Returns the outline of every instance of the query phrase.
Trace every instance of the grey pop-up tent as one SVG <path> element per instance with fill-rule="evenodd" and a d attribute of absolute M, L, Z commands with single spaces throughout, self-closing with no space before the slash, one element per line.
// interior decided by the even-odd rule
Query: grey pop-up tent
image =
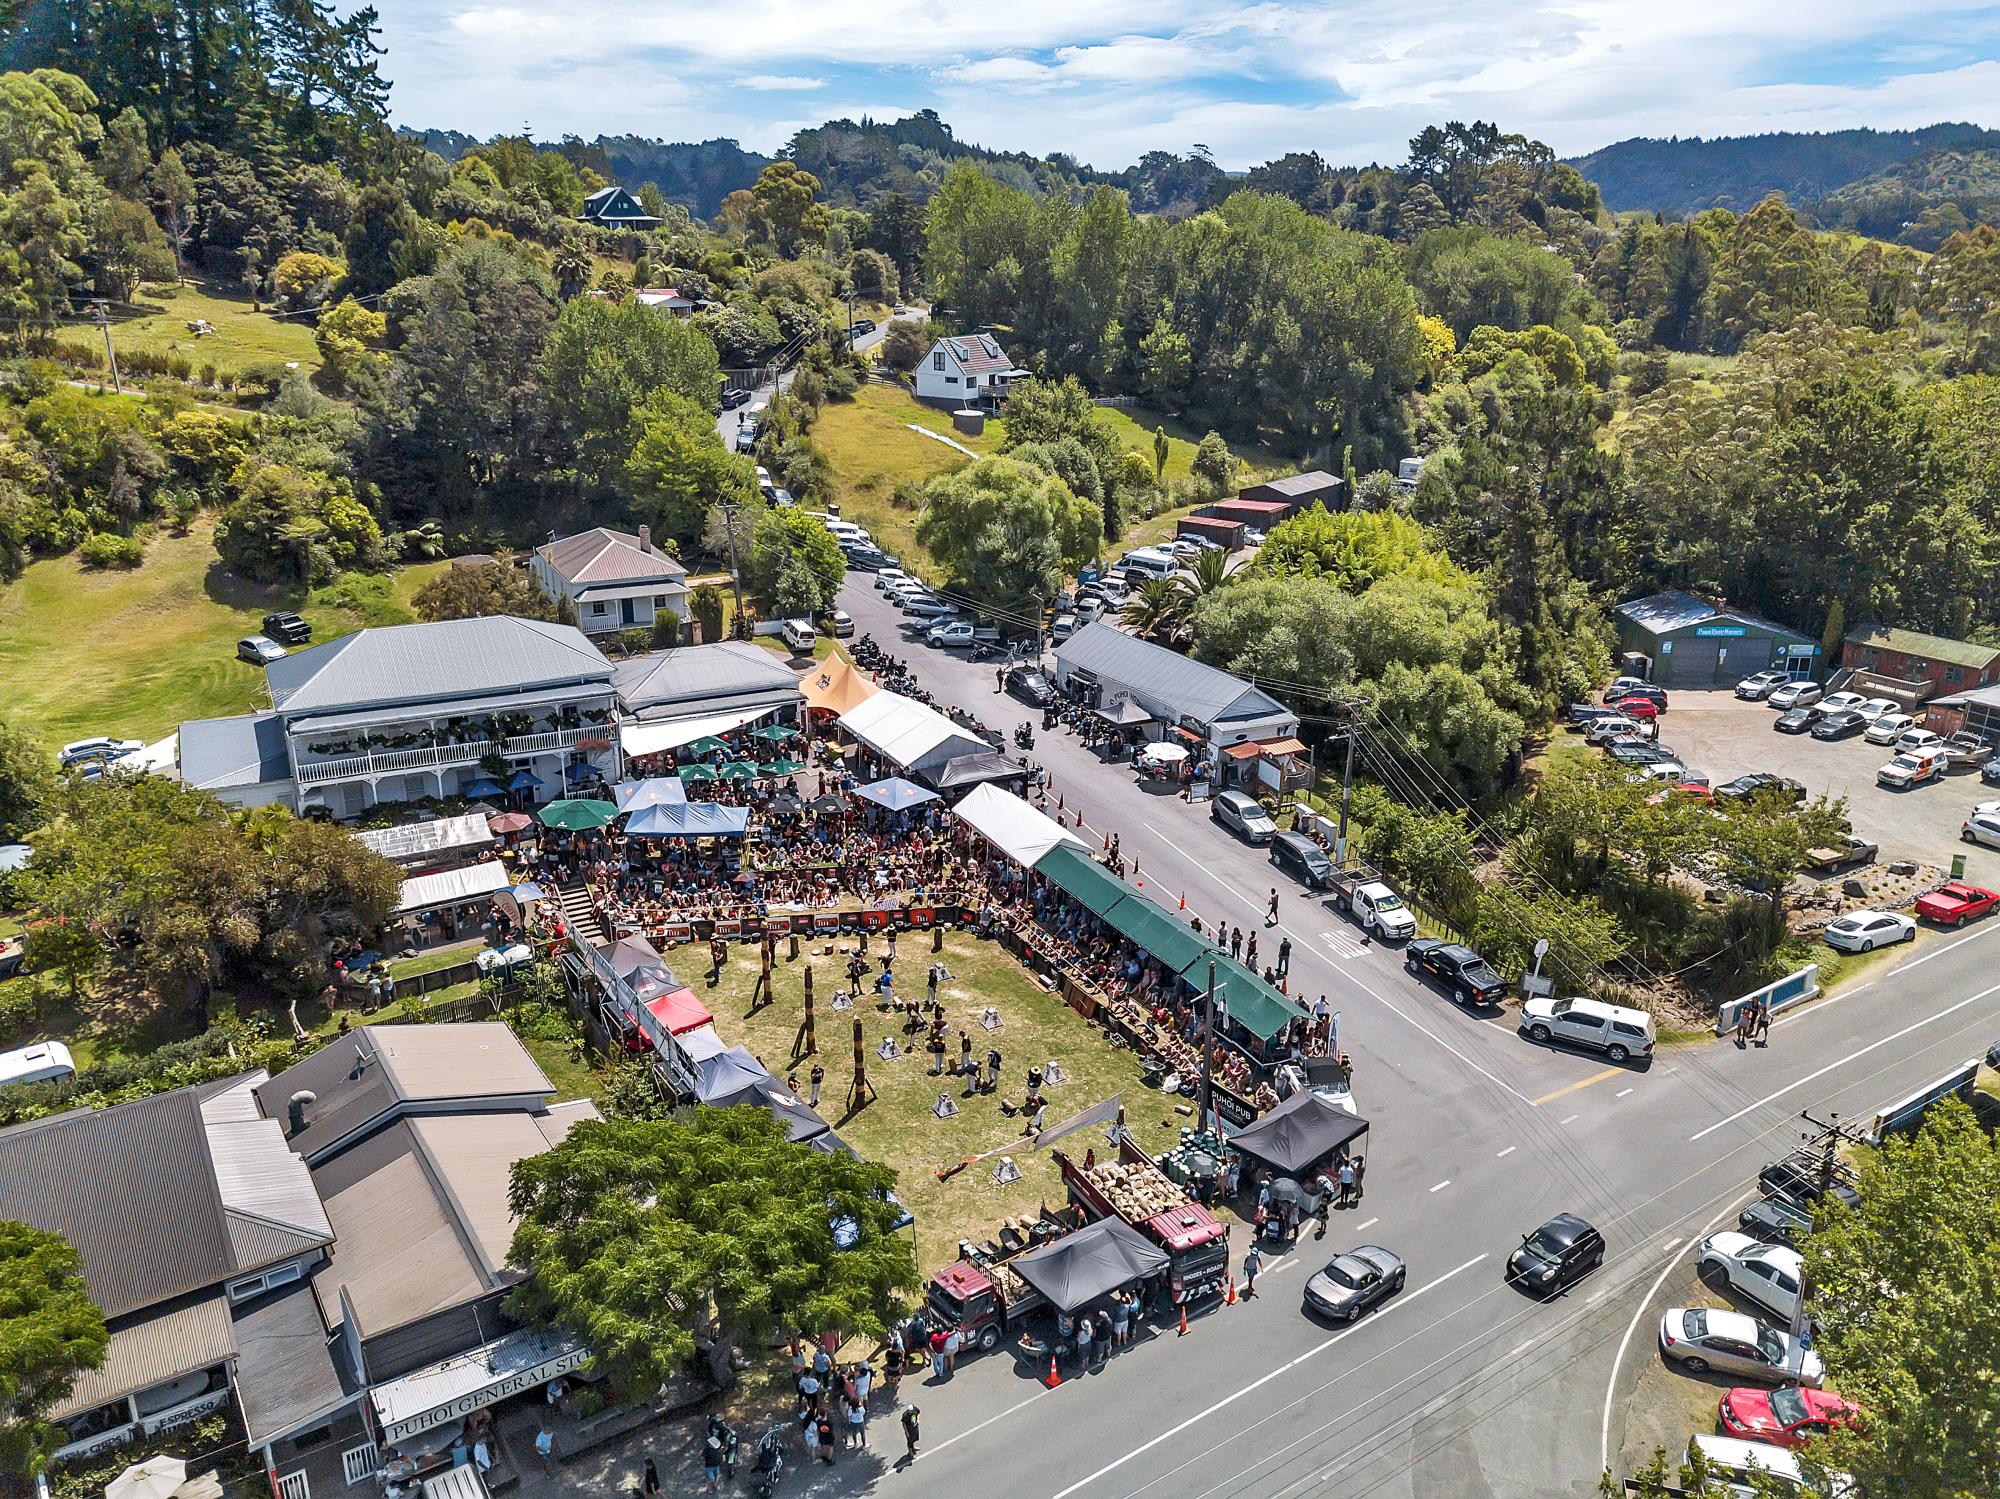
<path fill-rule="evenodd" d="M 1165 1252 L 1119 1218 L 1108 1218 L 1021 1255 L 1010 1262 L 1011 1268 L 1061 1311 L 1072 1312 L 1117 1289 L 1165 1270 L 1169 1262 Z"/>

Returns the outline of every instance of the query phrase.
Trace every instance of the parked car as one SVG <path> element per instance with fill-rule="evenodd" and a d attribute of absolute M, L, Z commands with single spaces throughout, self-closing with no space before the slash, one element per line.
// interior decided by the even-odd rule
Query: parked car
<path fill-rule="evenodd" d="M 971 620 L 951 619 L 931 626 L 926 633 L 927 643 L 934 647 L 951 648 L 971 647 L 976 644 L 989 644 L 999 641 L 1001 631 L 995 626 L 976 626 Z"/>
<path fill-rule="evenodd" d="M 1847 709 L 1827 713 L 1811 729 L 1812 738 L 1829 741 L 1844 739 L 1862 733 L 1866 727 L 1866 722 L 1857 710 Z"/>
<path fill-rule="evenodd" d="M 1579 732 L 1585 729 L 1592 723 L 1605 718 L 1622 717 L 1614 707 L 1585 703 L 1572 703 L 1564 710 L 1568 728 Z"/>
<path fill-rule="evenodd" d="M 1278 832 L 1276 824 L 1255 798 L 1241 791 L 1226 791 L 1215 796 L 1211 803 L 1211 817 L 1252 844 L 1268 843 Z"/>
<path fill-rule="evenodd" d="M 1739 1231 L 1727 1230 L 1708 1235 L 1700 1244 L 1697 1273 L 1712 1286 L 1728 1289 L 1746 1299 L 1788 1326 L 1795 1316 L 1803 1278 L 1803 1260 L 1796 1248 L 1765 1244 Z"/>
<path fill-rule="evenodd" d="M 1322 890 L 1330 887 L 1334 871 L 1331 859 L 1313 840 L 1298 832 L 1281 832 L 1271 839 L 1269 852 L 1272 863 L 1312 890 Z"/>
<path fill-rule="evenodd" d="M 1918 899 L 1915 904 L 1916 916 L 1948 926 L 1955 927 L 1988 914 L 2000 900 L 2000 892 L 1972 885 L 1962 881 L 1952 881 Z"/>
<path fill-rule="evenodd" d="M 1628 686 L 1619 699 L 1620 703 L 1629 701 L 1634 698 L 1641 698 L 1652 702 L 1659 714 L 1664 714 L 1668 707 L 1668 696 L 1665 689 L 1654 683 L 1641 681 Z"/>
<path fill-rule="evenodd" d="M 1836 1157 L 1829 1167 L 1824 1158 L 1815 1153 L 1801 1152 L 1768 1164 L 1758 1174 L 1758 1187 L 1768 1195 L 1786 1200 L 1802 1208 L 1810 1209 L 1824 1198 L 1838 1200 L 1850 1207 L 1859 1207 L 1860 1200 L 1852 1170 Z"/>
<path fill-rule="evenodd" d="M 902 606 L 904 612 L 920 623 L 925 620 L 934 620 L 952 618 L 956 612 L 953 606 L 927 593 L 909 598 Z"/>
<path fill-rule="evenodd" d="M 1876 777 L 1878 784 L 1890 789 L 1905 790 L 1936 778 L 1942 773 L 1943 761 L 1941 755 L 1909 752 L 1899 753 L 1877 771 Z"/>
<path fill-rule="evenodd" d="M 285 647 L 267 636 L 257 635 L 238 640 L 235 653 L 238 659 L 252 664 L 266 666 L 286 657 L 289 653 Z"/>
<path fill-rule="evenodd" d="M 2000 813 L 1975 811 L 1962 825 L 1961 835 L 1962 841 L 1989 847 L 2000 848 Z"/>
<path fill-rule="evenodd" d="M 879 591 L 886 591 L 907 583 L 914 584 L 919 581 L 895 565 L 876 570 L 874 587 Z"/>
<path fill-rule="evenodd" d="M 1643 780 L 1673 783 L 1685 782 L 1692 774 L 1682 762 L 1675 758 L 1669 758 L 1650 761 L 1637 767 L 1639 775 Z"/>
<path fill-rule="evenodd" d="M 1616 762 L 1632 766 L 1646 766 L 1670 762 L 1678 763 L 1676 754 L 1668 747 L 1631 740 L 1615 740 L 1608 746 L 1608 754 Z"/>
<path fill-rule="evenodd" d="M 1330 879 L 1337 909 L 1351 914 L 1360 926 L 1386 941 L 1399 941 L 1413 938 L 1418 930 L 1415 915 L 1395 890 L 1374 871 L 1365 869 L 1335 870 Z"/>
<path fill-rule="evenodd" d="M 2000 759 L 1990 760 L 1981 770 L 1981 779 L 1988 784 L 2000 785 Z"/>
<path fill-rule="evenodd" d="M 63 1042 L 47 1041 L 0 1053 L 0 1087 L 30 1083 L 56 1081 L 74 1075 L 75 1068 L 71 1052 Z"/>
<path fill-rule="evenodd" d="M 719 403 L 723 411 L 735 410 L 747 404 L 753 394 L 749 389 L 732 388 L 723 390 Z"/>
<path fill-rule="evenodd" d="M 1893 700 L 1885 698 L 1874 698 L 1865 700 L 1854 708 L 1871 724 L 1884 715 L 1901 711 L 1901 705 Z"/>
<path fill-rule="evenodd" d="M 1782 1243 L 1797 1248 L 1813 1230 L 1813 1221 L 1810 1209 L 1783 1197 L 1774 1196 L 1765 1198 L 1745 1208 L 1739 1215 L 1739 1227 L 1743 1232 L 1768 1243 Z"/>
<path fill-rule="evenodd" d="M 1748 1387 L 1733 1388 L 1720 1398 L 1718 1412 L 1720 1426 L 1733 1437 L 1792 1450 L 1838 1427 L 1851 1425 L 1862 1415 L 1859 1407 L 1835 1394 L 1822 1390 L 1788 1386 L 1769 1391 Z"/>
<path fill-rule="evenodd" d="M 1811 732 L 1821 716 L 1818 708 L 1806 706 L 1789 709 L 1778 716 L 1773 723 L 1774 731 L 1787 734 L 1801 734 Z"/>
<path fill-rule="evenodd" d="M 65 769 L 91 761 L 115 759 L 145 748 L 143 741 L 103 737 L 95 737 L 72 742 L 61 747 L 59 751 L 59 763 Z"/>
<path fill-rule="evenodd" d="M 1372 1307 L 1404 1288 L 1407 1271 L 1399 1257 L 1384 1247 L 1365 1244 L 1337 1257 L 1309 1278 L 1303 1290 L 1303 1310 L 1335 1320 L 1352 1322 Z"/>
<path fill-rule="evenodd" d="M 1820 684 L 1809 681 L 1791 681 L 1773 690 L 1764 700 L 1772 707 L 1781 711 L 1818 702 L 1824 695 L 1824 689 Z"/>
<path fill-rule="evenodd" d="M 1033 707 L 1046 707 L 1054 699 L 1054 691 L 1043 672 L 1033 667 L 1016 667 L 1007 674 L 1007 690 L 1011 695 Z"/>
<path fill-rule="evenodd" d="M 1621 699 L 1617 705 L 1620 712 L 1629 718 L 1642 723 L 1654 722 L 1660 715 L 1660 709 L 1652 699 L 1643 696 L 1633 695 Z"/>
<path fill-rule="evenodd" d="M 1660 1343 L 1663 1356 L 1694 1375 L 1713 1370 L 1780 1385 L 1796 1379 L 1800 1384 L 1817 1387 L 1825 1374 L 1819 1355 L 1809 1349 L 1795 1351 L 1791 1337 L 1744 1314 L 1710 1308 L 1671 1308 L 1661 1318 Z"/>
<path fill-rule="evenodd" d="M 816 644 L 816 633 L 812 623 L 806 618 L 785 619 L 781 624 L 779 634 L 784 643 L 794 654 L 803 655 L 812 653 Z"/>
<path fill-rule="evenodd" d="M 262 633 L 287 646 L 295 646 L 310 642 L 312 635 L 312 626 L 295 612 L 279 611 L 264 615 Z"/>
<path fill-rule="evenodd" d="M 1066 612 L 1055 615 L 1050 627 L 1050 636 L 1053 641 L 1059 643 L 1073 636 L 1078 628 L 1078 622 L 1075 614 Z"/>
<path fill-rule="evenodd" d="M 1690 1437 L 1687 1450 L 1690 1465 L 1698 1454 L 1708 1476 L 1736 1499 L 1753 1499 L 1767 1492 L 1793 1497 L 1809 1491 L 1829 1499 L 1855 1499 L 1856 1491 L 1851 1475 L 1827 1469 L 1823 1481 L 1816 1474 L 1810 1480 L 1804 1467 L 1792 1453 L 1769 1443 L 1698 1431 Z"/>
<path fill-rule="evenodd" d="M 1597 719 L 1585 726 L 1584 735 L 1586 742 L 1593 745 L 1599 745 L 1620 734 L 1643 733 L 1642 727 L 1637 721 L 1621 714 Z"/>
<path fill-rule="evenodd" d="M 1524 1001 L 1520 1026 L 1536 1042 L 1545 1044 L 1558 1040 L 1603 1051 L 1611 1062 L 1621 1064 L 1633 1056 L 1651 1057 L 1655 1039 L 1653 1018 L 1644 1011 L 1615 1005 L 1582 996 L 1563 998 L 1536 996 Z"/>
<path fill-rule="evenodd" d="M 1994 747 L 1979 735 L 1969 732 L 1959 732 L 1945 739 L 1942 749 L 1948 766 L 1952 768 L 1964 767 L 1975 768 L 1984 765 L 1994 757 Z"/>
<path fill-rule="evenodd" d="M 1765 699 L 1776 689 L 1791 680 L 1786 672 L 1774 670 L 1765 670 L 1753 674 L 1739 681 L 1734 690 L 1735 696 L 1740 699 L 1758 701 Z"/>
<path fill-rule="evenodd" d="M 1620 676 L 1612 681 L 1603 692 L 1602 701 L 1607 704 L 1614 703 L 1623 698 L 1651 685 L 1645 679 L 1631 676 Z"/>
<path fill-rule="evenodd" d="M 1559 1213 L 1532 1233 L 1524 1236 L 1520 1247 L 1508 1256 L 1506 1280 L 1543 1297 L 1567 1287 L 1602 1263 L 1606 1244 L 1600 1232 L 1583 1219 L 1571 1213 Z"/>
<path fill-rule="evenodd" d="M 830 636 L 837 638 L 848 638 L 855 634 L 856 627 L 853 618 L 844 610 L 836 608 L 822 612 L 816 620 L 816 627 Z"/>
<path fill-rule="evenodd" d="M 1864 953 L 1886 946 L 1913 940 L 1917 929 L 1914 920 L 1900 913 L 1871 909 L 1864 909 L 1846 913 L 1827 926 L 1822 935 L 1827 945 L 1844 952 Z"/>
<path fill-rule="evenodd" d="M 1890 711 L 1877 716 L 1870 724 L 1864 736 L 1871 743 L 1886 745 L 1894 744 L 1915 725 L 1915 719 L 1909 714 L 1899 711 Z"/>
<path fill-rule="evenodd" d="M 1762 791 L 1774 791 L 1796 802 L 1804 799 L 1807 789 L 1797 781 L 1766 772 L 1755 772 L 1738 777 L 1715 788 L 1715 794 L 1718 799 L 1728 801 L 1749 799 Z"/>
<path fill-rule="evenodd" d="M 1420 977 L 1428 976 L 1437 979 L 1460 1004 L 1497 1004 L 1505 997 L 1506 987 L 1502 979 L 1475 950 L 1463 945 L 1428 938 L 1413 940 L 1405 950 L 1406 969 Z"/>
<path fill-rule="evenodd" d="M 757 438 L 755 429 L 747 424 L 739 424 L 735 434 L 733 445 L 734 451 L 740 455 L 748 455 L 755 451 Z"/>
<path fill-rule="evenodd" d="M 1075 611 L 1076 617 L 1080 624 L 1088 624 L 1102 617 L 1106 613 L 1107 603 L 1101 595 L 1094 593 L 1080 599 Z"/>
<path fill-rule="evenodd" d="M 1896 741 L 1897 751 L 1906 753 L 1942 754 L 1945 742 L 1943 737 L 1930 730 L 1919 727 L 1913 727 L 1902 734 Z"/>
<path fill-rule="evenodd" d="M 850 337 L 859 338 L 875 331 L 876 327 L 875 320 L 864 317 L 854 319 L 850 331 Z"/>
<path fill-rule="evenodd" d="M 1865 700 L 1862 694 L 1850 691 L 1842 691 L 1831 694 L 1822 700 L 1821 706 L 1827 714 L 1857 710 Z"/>

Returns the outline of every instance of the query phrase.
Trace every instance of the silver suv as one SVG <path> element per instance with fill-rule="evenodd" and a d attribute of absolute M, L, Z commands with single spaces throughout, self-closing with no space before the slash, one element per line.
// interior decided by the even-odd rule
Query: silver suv
<path fill-rule="evenodd" d="M 1243 792 L 1226 791 L 1213 798 L 1211 810 L 1214 819 L 1252 844 L 1268 844 L 1278 831 L 1276 824 L 1256 799 Z"/>

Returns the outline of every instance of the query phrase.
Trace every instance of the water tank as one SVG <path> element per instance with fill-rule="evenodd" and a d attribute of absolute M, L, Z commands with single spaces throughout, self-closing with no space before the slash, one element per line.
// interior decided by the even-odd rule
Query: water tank
<path fill-rule="evenodd" d="M 953 411 L 951 415 L 955 430 L 962 435 L 976 437 L 983 435 L 986 417 L 983 412 L 976 409 L 966 408 Z"/>

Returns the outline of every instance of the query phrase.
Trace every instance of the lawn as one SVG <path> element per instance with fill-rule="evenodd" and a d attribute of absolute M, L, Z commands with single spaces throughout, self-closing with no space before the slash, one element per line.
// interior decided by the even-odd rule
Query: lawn
<path fill-rule="evenodd" d="M 934 1172 L 1018 1138 L 1023 1122 L 1001 1114 L 998 1099 L 1020 1100 L 1028 1062 L 1059 1061 L 1069 1080 L 1048 1090 L 1051 1124 L 1115 1093 L 1122 1094 L 1129 1128 L 1149 1152 L 1169 1147 L 1186 1120 L 1174 1113 L 1171 1100 L 1141 1087 L 1137 1056 L 1109 1044 L 1102 1033 L 1033 981 L 1000 946 L 965 933 L 947 933 L 942 958 L 952 975 L 940 991 L 955 1033 L 962 1026 L 973 1039 L 975 1059 L 994 1046 L 1004 1055 L 999 1094 L 966 1099 L 956 1078 L 930 1076 L 927 1056 L 906 1054 L 885 1063 L 876 1053 L 884 1036 L 893 1034 L 900 1050 L 907 1039 L 868 1002 L 848 1013 L 825 1008 L 844 981 L 849 938 L 829 957 L 818 942 L 794 964 L 777 966 L 778 1002 L 745 1019 L 760 964 L 755 946 L 738 945 L 717 989 L 706 988 L 700 949 L 687 949 L 677 963 L 714 1014 L 722 1038 L 747 1048 L 781 1079 L 795 1070 L 805 1094 L 812 1062 L 791 1060 L 803 1012 L 801 970 L 809 961 L 814 971 L 819 1059 L 826 1072 L 819 1112 L 859 1154 L 898 1169 L 898 1195 L 915 1217 L 920 1262 L 926 1271 L 954 1260 L 959 1238 L 985 1239 L 1003 1218 L 1065 1201 L 1060 1176 L 1046 1152 L 1013 1154 L 1022 1179 L 1004 1187 L 992 1182 L 997 1156 L 940 1183 Z M 907 932 L 899 943 L 898 990 L 921 995 L 931 956 L 929 937 Z M 879 1096 L 849 1119 L 844 1113 L 852 1072 L 852 1019 L 862 1021 L 869 1077 Z M 1102 1129 L 1091 1128 L 1068 1141 L 1074 1155 L 1106 1145 Z M 945 1120 L 931 1114 L 937 1095 L 948 1089 L 961 1113 Z M 989 1034 L 976 1021 L 987 1005 L 997 1006 L 1004 1028 Z M 883 944 L 872 939 L 868 956 L 879 959 Z"/>
<path fill-rule="evenodd" d="M 275 316 L 254 310 L 248 297 L 221 297 L 191 283 L 177 288 L 161 288 L 162 296 L 147 288 L 135 298 L 136 306 L 161 309 L 114 324 L 111 339 L 116 350 L 184 355 L 198 374 L 203 365 L 214 365 L 220 372 L 237 372 L 257 365 L 276 366 L 294 362 L 311 372 L 321 364 L 309 318 Z M 217 331 L 198 337 L 188 330 L 186 323 L 204 319 Z M 92 330 L 74 329 L 71 336 L 82 336 Z"/>
<path fill-rule="evenodd" d="M 234 658 L 234 641 L 257 632 L 265 611 L 298 607 L 321 642 L 361 627 L 410 621 L 410 596 L 447 564 L 426 564 L 387 575 L 345 578 L 302 598 L 298 589 L 249 583 L 226 572 L 213 553 L 212 522 L 204 517 L 184 537 L 160 533 L 150 540 L 144 565 L 132 571 L 87 571 L 72 556 L 38 561 L 0 591 L 0 678 L 6 681 L 9 719 L 52 745 L 99 733 L 154 740 L 186 718 L 246 713 L 264 705 L 263 673 Z"/>

